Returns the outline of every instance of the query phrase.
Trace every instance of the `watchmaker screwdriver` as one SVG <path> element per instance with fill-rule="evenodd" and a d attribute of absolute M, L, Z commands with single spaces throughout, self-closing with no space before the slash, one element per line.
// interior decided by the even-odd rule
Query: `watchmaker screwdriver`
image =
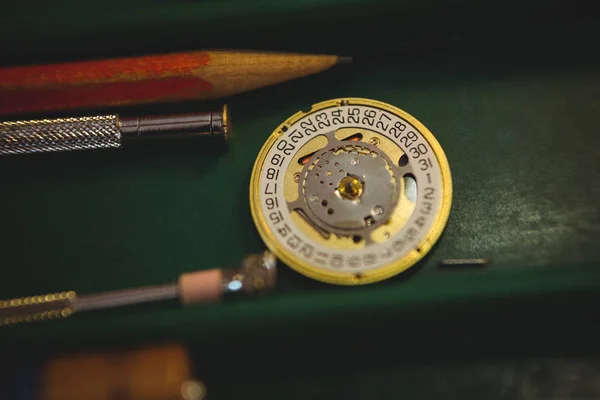
<path fill-rule="evenodd" d="M 220 112 L 205 112 L 159 116 L 123 117 L 116 115 L 104 115 L 0 122 L 0 155 L 5 155 L 115 148 L 120 148 L 129 142 L 147 138 L 162 138 L 219 136 L 229 141 L 231 133 L 231 121 L 226 104 Z"/>
<path fill-rule="evenodd" d="M 272 253 L 266 251 L 262 254 L 251 254 L 243 259 L 239 269 L 212 269 L 181 274 L 176 283 L 136 288 L 79 296 L 73 291 L 26 297 L 0 301 L 0 326 L 28 322 L 65 318 L 77 312 L 105 309 L 138 304 L 178 299 L 185 305 L 196 303 L 218 302 L 225 295 L 237 293 L 252 294 L 270 290 L 276 285 L 277 275 L 277 260 Z"/>

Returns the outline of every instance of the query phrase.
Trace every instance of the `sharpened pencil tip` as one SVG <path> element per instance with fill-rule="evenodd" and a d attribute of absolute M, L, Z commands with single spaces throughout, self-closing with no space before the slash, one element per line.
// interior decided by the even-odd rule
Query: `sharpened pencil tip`
<path fill-rule="evenodd" d="M 344 56 L 338 56 L 337 60 L 336 65 L 341 65 L 350 64 L 353 62 L 353 58 L 352 57 Z"/>

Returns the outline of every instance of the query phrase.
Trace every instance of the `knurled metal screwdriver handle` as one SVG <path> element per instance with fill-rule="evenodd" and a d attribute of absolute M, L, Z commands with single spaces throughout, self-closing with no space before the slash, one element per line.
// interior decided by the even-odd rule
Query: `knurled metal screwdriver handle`
<path fill-rule="evenodd" d="M 65 318 L 70 316 L 73 312 L 73 303 L 77 297 L 76 292 L 71 291 L 37 296 L 32 296 L 20 298 L 16 298 L 4 301 L 0 300 L 0 327 L 25 322 L 40 321 L 50 319 Z"/>
<path fill-rule="evenodd" d="M 221 112 L 209 112 L 160 116 L 151 116 L 127 118 L 121 118 L 117 115 L 108 115 L 47 119 L 0 122 L 0 155 L 6 155 L 114 148 L 121 148 L 126 141 L 146 138 L 186 137 L 203 136 L 221 136 L 227 141 L 231 133 L 231 123 L 226 105 Z"/>

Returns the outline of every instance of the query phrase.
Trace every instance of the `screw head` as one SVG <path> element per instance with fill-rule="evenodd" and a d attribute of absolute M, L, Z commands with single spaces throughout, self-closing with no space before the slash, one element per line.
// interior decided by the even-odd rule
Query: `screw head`
<path fill-rule="evenodd" d="M 382 207 L 380 206 L 375 206 L 372 211 L 374 215 L 382 215 L 384 211 Z"/>

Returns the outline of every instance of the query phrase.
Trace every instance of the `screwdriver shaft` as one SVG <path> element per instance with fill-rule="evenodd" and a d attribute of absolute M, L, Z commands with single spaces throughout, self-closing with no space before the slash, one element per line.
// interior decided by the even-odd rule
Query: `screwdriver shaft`
<path fill-rule="evenodd" d="M 119 307 L 144 303 L 177 299 L 179 296 L 179 289 L 177 284 L 166 284 L 141 288 L 126 289 L 115 291 L 81 296 L 75 299 L 72 306 L 74 312 L 89 311 L 93 310 Z"/>

